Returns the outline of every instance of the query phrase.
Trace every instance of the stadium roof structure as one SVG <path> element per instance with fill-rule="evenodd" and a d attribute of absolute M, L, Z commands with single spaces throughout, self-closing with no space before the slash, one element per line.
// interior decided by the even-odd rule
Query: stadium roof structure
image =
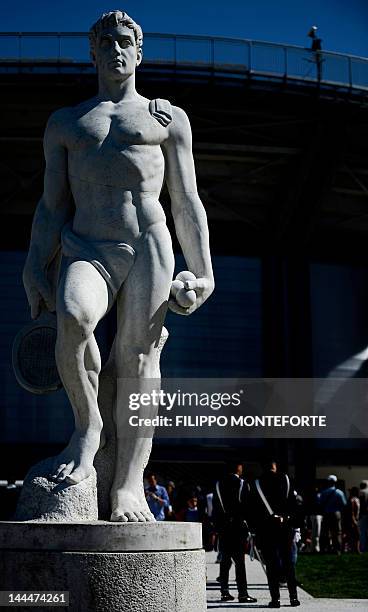
<path fill-rule="evenodd" d="M 193 74 L 220 74 L 229 78 L 274 80 L 285 83 L 315 86 L 353 92 L 368 92 L 368 58 L 326 51 L 314 51 L 309 48 L 247 39 L 173 34 L 147 33 L 144 37 L 144 53 L 143 66 L 147 68 L 152 65 L 169 70 L 174 69 Z M 0 72 L 48 72 L 93 71 L 89 55 L 88 34 L 84 32 L 0 32 Z"/>

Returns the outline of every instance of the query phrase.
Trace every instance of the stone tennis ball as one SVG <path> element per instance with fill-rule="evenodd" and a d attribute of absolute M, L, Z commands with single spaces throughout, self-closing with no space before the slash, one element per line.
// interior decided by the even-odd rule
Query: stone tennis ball
<path fill-rule="evenodd" d="M 180 289 L 184 289 L 184 283 L 180 280 L 173 280 L 171 286 L 171 295 L 175 298 L 177 294 Z"/>
<path fill-rule="evenodd" d="M 196 280 L 196 278 L 194 274 L 192 272 L 188 271 L 183 271 L 179 273 L 178 273 L 176 277 L 176 280 L 179 280 L 183 282 L 184 283 L 187 281 Z"/>
<path fill-rule="evenodd" d="M 195 303 L 196 299 L 196 294 L 194 290 L 189 290 L 189 291 L 184 288 L 182 288 L 177 292 L 176 296 L 176 300 L 179 305 L 185 308 L 187 308 L 191 306 Z"/>

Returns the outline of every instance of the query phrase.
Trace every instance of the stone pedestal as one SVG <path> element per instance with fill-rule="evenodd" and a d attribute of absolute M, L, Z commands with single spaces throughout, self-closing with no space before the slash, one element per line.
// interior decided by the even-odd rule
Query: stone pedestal
<path fill-rule="evenodd" d="M 92 522 L 9 522 L 0 522 L 0 590 L 45 591 L 70 591 L 70 608 L 61 608 L 73 612 L 195 612 L 206 612 L 205 574 L 205 554 L 202 548 L 200 523 L 131 523 L 125 524 L 100 521 Z"/>

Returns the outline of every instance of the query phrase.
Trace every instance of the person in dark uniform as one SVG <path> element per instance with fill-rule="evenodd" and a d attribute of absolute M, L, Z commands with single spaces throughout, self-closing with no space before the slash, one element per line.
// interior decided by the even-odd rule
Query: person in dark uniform
<path fill-rule="evenodd" d="M 229 571 L 233 559 L 235 566 L 236 580 L 239 598 L 239 602 L 246 603 L 252 603 L 258 600 L 248 595 L 245 562 L 245 552 L 248 535 L 248 529 L 246 521 L 246 510 L 249 499 L 249 484 L 242 479 L 243 467 L 242 462 L 234 462 L 228 465 L 226 476 L 217 482 L 213 497 L 213 518 L 216 529 L 219 535 L 219 550 L 221 554 L 220 569 L 221 601 L 230 601 L 235 599 L 229 592 Z"/>
<path fill-rule="evenodd" d="M 277 462 L 273 460 L 267 460 L 264 464 L 264 470 L 262 475 L 252 486 L 250 498 L 251 502 L 250 506 L 251 514 L 250 523 L 255 530 L 257 547 L 260 548 L 265 562 L 271 599 L 268 608 L 280 608 L 280 568 L 286 579 L 289 592 L 291 606 L 300 606 L 297 596 L 297 586 L 292 554 L 293 539 L 296 528 L 301 526 L 303 514 L 301 507 L 297 503 L 295 492 L 291 488 L 289 479 L 287 475 L 278 471 Z"/>

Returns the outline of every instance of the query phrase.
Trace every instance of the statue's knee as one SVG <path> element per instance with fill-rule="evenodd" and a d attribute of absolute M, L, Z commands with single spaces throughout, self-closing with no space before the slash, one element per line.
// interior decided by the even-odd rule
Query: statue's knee
<path fill-rule="evenodd" d="M 93 318 L 86 313 L 76 308 L 67 308 L 62 313 L 58 313 L 58 337 L 73 339 L 77 341 L 85 340 L 89 338 L 93 332 L 95 326 Z"/>

